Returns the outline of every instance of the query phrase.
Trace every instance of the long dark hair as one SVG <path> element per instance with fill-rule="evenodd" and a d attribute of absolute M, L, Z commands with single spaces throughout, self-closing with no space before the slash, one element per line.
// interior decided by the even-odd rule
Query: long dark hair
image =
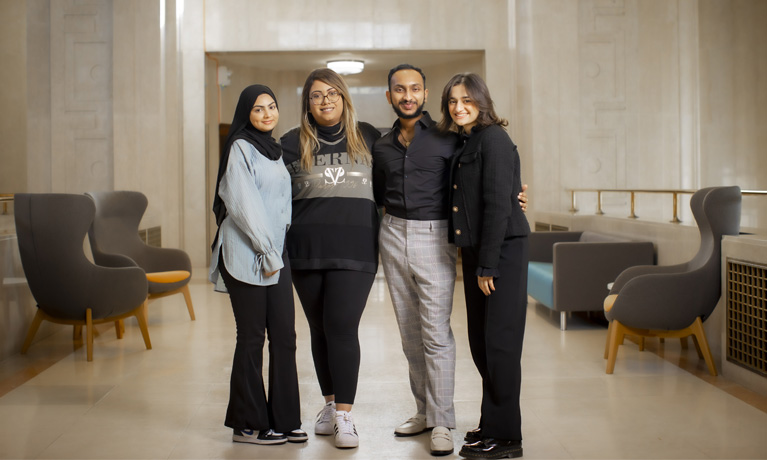
<path fill-rule="evenodd" d="M 460 132 L 459 127 L 454 123 L 450 114 L 449 103 L 450 95 L 452 88 L 459 85 L 463 85 L 466 89 L 467 93 L 478 109 L 479 113 L 475 127 L 479 129 L 492 125 L 497 125 L 504 127 L 508 125 L 508 121 L 498 116 L 495 111 L 494 104 L 487 86 L 483 79 L 478 75 L 474 73 L 461 73 L 453 76 L 443 89 L 441 101 L 441 107 L 442 119 L 438 124 L 438 128 L 443 132 Z"/>

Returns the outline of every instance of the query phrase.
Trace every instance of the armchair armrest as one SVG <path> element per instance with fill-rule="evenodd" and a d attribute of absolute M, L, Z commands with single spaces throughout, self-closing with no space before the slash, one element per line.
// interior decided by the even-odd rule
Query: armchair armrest
<path fill-rule="evenodd" d="M 688 264 L 678 264 L 676 265 L 665 265 L 661 266 L 655 265 L 641 265 L 629 267 L 625 270 L 616 278 L 614 283 L 610 290 L 610 294 L 618 294 L 626 283 L 635 278 L 641 275 L 658 274 L 669 274 L 681 272 L 685 270 Z"/>

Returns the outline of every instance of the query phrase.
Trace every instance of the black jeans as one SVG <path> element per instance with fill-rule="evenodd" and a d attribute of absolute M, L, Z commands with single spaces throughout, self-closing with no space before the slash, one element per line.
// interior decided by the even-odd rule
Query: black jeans
<path fill-rule="evenodd" d="M 221 258 L 219 262 L 220 271 L 229 293 L 236 323 L 237 335 L 230 384 L 230 396 L 225 421 L 226 426 L 235 429 L 265 430 L 270 428 L 278 432 L 288 432 L 301 427 L 300 408 L 296 360 L 295 312 L 289 262 L 285 253 L 282 254 L 285 267 L 281 270 L 278 284 L 270 286 L 255 286 L 236 280 L 227 272 Z M 269 339 L 269 374 L 268 397 L 264 387 L 263 374 L 263 348 L 267 334 Z"/>
<path fill-rule="evenodd" d="M 335 395 L 336 404 L 353 404 L 356 393 L 360 360 L 360 349 L 358 335 L 359 324 L 376 274 L 349 270 L 293 270 L 293 282 L 310 326 L 312 353 L 319 384 L 323 395 Z"/>
<path fill-rule="evenodd" d="M 482 378 L 483 391 L 480 424 L 483 436 L 505 440 L 522 440 L 520 403 L 521 368 L 520 364 L 526 319 L 527 297 L 528 237 L 507 238 L 502 244 L 499 265 L 500 277 L 494 280 L 495 291 L 486 297 L 478 286 L 476 273 L 478 251 L 472 248 L 462 248 L 462 265 L 467 313 L 468 337 L 473 360 Z"/>

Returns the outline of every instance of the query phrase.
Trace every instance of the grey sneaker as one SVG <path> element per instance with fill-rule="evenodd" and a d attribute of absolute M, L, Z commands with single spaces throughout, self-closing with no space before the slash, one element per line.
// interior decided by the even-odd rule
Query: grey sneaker
<path fill-rule="evenodd" d="M 315 423 L 315 435 L 330 435 L 334 434 L 334 418 L 336 411 L 335 403 L 332 401 L 327 403 L 317 415 Z"/>
<path fill-rule="evenodd" d="M 358 435 L 351 414 L 345 411 L 337 411 L 335 417 L 335 445 L 339 448 L 354 448 L 358 447 L 359 441 Z"/>

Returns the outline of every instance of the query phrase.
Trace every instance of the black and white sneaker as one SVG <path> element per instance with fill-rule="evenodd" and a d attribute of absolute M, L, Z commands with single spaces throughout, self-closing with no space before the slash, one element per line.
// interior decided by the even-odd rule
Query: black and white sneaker
<path fill-rule="evenodd" d="M 304 431 L 300 429 L 295 429 L 285 434 L 288 442 L 293 443 L 302 443 L 308 441 L 308 434 Z"/>
<path fill-rule="evenodd" d="M 249 443 L 263 445 L 274 445 L 285 444 L 288 440 L 287 436 L 282 433 L 277 433 L 270 429 L 256 432 L 251 429 L 246 429 L 238 430 L 234 429 L 232 439 L 234 442 Z"/>

